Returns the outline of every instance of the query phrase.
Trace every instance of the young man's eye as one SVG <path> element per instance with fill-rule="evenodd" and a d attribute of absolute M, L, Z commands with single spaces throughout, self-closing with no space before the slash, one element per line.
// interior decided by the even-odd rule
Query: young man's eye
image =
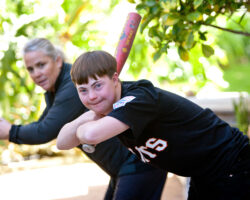
<path fill-rule="evenodd" d="M 103 85 L 101 83 L 97 83 L 96 85 L 95 83 L 95 88 L 97 89 L 101 87 Z"/>
<path fill-rule="evenodd" d="M 44 67 L 46 63 L 38 63 L 38 67 L 41 68 L 43 68 Z"/>
<path fill-rule="evenodd" d="M 101 83 L 97 83 L 95 86 L 98 88 L 101 87 L 102 84 Z"/>
<path fill-rule="evenodd" d="M 87 90 L 85 89 L 80 89 L 79 92 L 82 93 L 87 93 Z"/>

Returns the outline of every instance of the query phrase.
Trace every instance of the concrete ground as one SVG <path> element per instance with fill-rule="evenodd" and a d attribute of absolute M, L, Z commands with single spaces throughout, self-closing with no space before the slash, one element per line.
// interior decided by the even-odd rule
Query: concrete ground
<path fill-rule="evenodd" d="M 102 200 L 110 177 L 104 172 L 94 163 L 78 163 L 76 164 L 64 165 L 18 171 L 4 174 L 0 176 L 0 199 L 7 200 L 72 200 Z M 186 179 L 172 174 L 169 174 L 168 180 L 163 191 L 162 200 L 186 200 L 185 195 Z"/>

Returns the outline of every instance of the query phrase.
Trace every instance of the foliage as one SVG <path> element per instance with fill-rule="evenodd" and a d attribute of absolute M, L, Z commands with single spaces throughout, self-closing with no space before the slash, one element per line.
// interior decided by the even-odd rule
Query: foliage
<path fill-rule="evenodd" d="M 223 49 L 228 61 L 223 63 L 218 60 L 218 64 L 223 71 L 223 76 L 224 80 L 228 82 L 230 85 L 222 90 L 226 91 L 237 91 L 242 92 L 244 91 L 250 93 L 250 84 L 249 80 L 250 66 L 250 41 L 249 37 L 243 37 L 240 35 L 222 31 L 217 31 L 216 35 L 215 42 L 221 49 Z M 245 30 L 250 32 L 250 16 L 246 15 L 242 20 L 240 16 L 235 16 L 231 18 L 231 20 L 227 22 L 226 27 L 232 29 L 240 28 Z M 241 23 L 240 27 L 236 22 L 240 21 L 241 19 Z"/>
<path fill-rule="evenodd" d="M 200 45 L 204 56 L 209 57 L 214 54 L 214 48 L 207 43 L 207 31 L 202 29 L 205 26 L 210 26 L 221 29 L 250 36 L 249 33 L 223 28 L 213 24 L 219 16 L 228 16 L 229 18 L 240 9 L 245 10 L 241 17 L 241 21 L 243 19 L 247 11 L 246 7 L 248 5 L 247 1 L 223 0 L 157 0 L 159 1 L 151 0 L 141 0 L 139 1 L 135 1 L 137 5 L 136 8 L 143 16 L 141 28 L 141 32 L 146 31 L 148 36 L 151 38 L 150 43 L 155 48 L 154 59 L 155 60 L 159 59 L 162 54 L 167 52 L 173 42 L 176 47 L 177 47 L 180 58 L 184 61 L 188 61 L 190 57 L 188 52 L 198 44 Z"/>
<path fill-rule="evenodd" d="M 88 50 L 101 48 L 103 41 L 102 39 L 98 40 L 98 36 L 103 34 L 96 28 L 96 15 L 108 15 L 117 4 L 118 0 L 104 3 L 107 7 L 103 8 L 103 1 L 97 0 L 93 3 L 89 0 L 54 0 L 50 1 L 34 0 L 20 0 L 16 1 L 10 0 L 4 0 L 0 2 L 0 40 L 1 42 L 0 51 L 0 115 L 12 123 L 19 124 L 25 124 L 38 119 L 43 109 L 43 95 L 44 91 L 33 83 L 26 72 L 22 59 L 22 49 L 25 43 L 30 39 L 36 37 L 44 37 L 49 39 L 55 44 L 59 46 L 65 52 L 66 56 L 70 62 L 76 58 L 83 50 Z M 17 147 L 25 154 L 26 145 L 21 145 Z M 11 148 L 8 142 L 1 141 L 0 145 L 6 145 Z M 0 155 L 6 149 L 0 147 Z M 19 152 L 13 151 L 14 152 L 19 156 Z M 50 149 L 50 143 L 46 147 Z M 39 151 L 39 146 L 36 150 Z"/>
<path fill-rule="evenodd" d="M 208 75 L 208 71 L 213 68 L 217 68 L 217 71 L 220 71 L 219 67 L 215 67 L 218 65 L 218 62 L 224 64 L 224 56 L 222 59 L 215 56 L 209 58 L 209 60 L 203 56 L 201 46 L 198 45 L 191 49 L 189 52 L 191 56 L 188 62 L 179 59 L 177 48 L 173 44 L 169 47 L 167 55 L 163 55 L 161 58 L 156 61 L 151 60 L 151 55 L 154 51 L 153 47 L 148 44 L 147 38 L 142 34 L 137 34 L 127 62 L 129 66 L 128 72 L 133 75 L 133 79 L 144 78 L 148 78 L 160 87 L 164 87 L 168 89 L 191 94 L 190 91 L 194 94 L 201 90 L 206 84 L 211 83 L 217 84 L 212 78 L 212 77 Z M 220 79 L 222 79 L 222 73 L 218 73 L 217 76 L 221 75 Z M 217 88 L 221 87 L 220 83 Z"/>
<path fill-rule="evenodd" d="M 203 24 L 198 26 L 191 23 L 186 27 L 182 24 L 182 28 L 188 28 L 183 32 L 192 30 L 196 35 L 194 44 L 188 51 L 188 61 L 183 61 L 180 57 L 179 45 L 186 44 L 171 40 L 167 37 L 173 37 L 177 40 L 180 40 L 182 34 L 173 35 L 173 26 L 179 26 L 178 22 L 177 24 L 168 27 L 164 35 L 162 31 L 162 19 L 160 16 L 164 13 L 161 7 L 157 17 L 151 19 L 152 13 L 155 8 L 160 6 L 165 3 L 167 4 L 176 2 L 176 1 L 129 1 L 137 4 L 137 9 L 143 18 L 140 25 L 142 32 L 137 34 L 135 40 L 128 62 L 130 65 L 129 72 L 136 78 L 141 77 L 155 80 L 158 83 L 163 87 L 187 94 L 195 94 L 198 92 L 217 90 L 231 91 L 236 89 L 236 91 L 246 91 L 247 85 L 249 81 L 244 82 L 244 84 L 237 84 L 236 79 L 245 75 L 243 71 L 247 71 L 250 62 L 249 57 L 249 37 L 241 34 L 233 34 L 232 32 L 226 31 Z M 250 16 L 246 9 L 242 8 L 234 12 L 229 16 L 229 12 L 215 16 L 213 23 L 222 27 L 226 30 L 242 30 L 237 33 L 243 33 L 250 32 L 249 26 Z M 204 51 L 204 45 L 210 46 L 214 50 L 214 55 L 207 57 L 210 51 Z M 239 77 L 230 76 L 231 72 L 237 70 Z M 242 71 L 236 67 L 240 65 L 247 66 Z M 136 46 L 138 45 L 137 40 L 145 42 L 138 44 L 141 46 L 140 51 Z M 147 51 L 143 61 L 138 54 L 145 55 L 144 51 Z M 202 38 L 198 32 L 204 32 L 206 37 Z M 168 7 L 169 13 L 176 11 L 172 8 Z M 141 4 L 146 5 L 149 3 L 151 6 L 140 7 Z M 168 44 L 165 49 L 163 46 L 164 42 Z M 213 7 L 218 7 L 215 1 Z M 137 39 L 143 36 L 145 40 Z M 156 61 L 152 62 L 151 55 Z M 131 56 L 136 53 L 138 56 Z M 244 85 L 245 83 L 246 87 L 240 87 Z M 185 15 L 180 16 L 185 18 Z M 211 13 L 213 16 L 215 13 Z M 204 13 L 202 16 L 206 16 Z M 230 69 L 235 68 L 235 70 Z M 183 2 L 187 3 L 188 1 Z"/>
<path fill-rule="evenodd" d="M 225 53 L 226 53 L 229 60 L 229 63 L 238 64 L 246 64 L 250 62 L 250 38 L 237 34 L 233 34 L 229 32 L 221 31 L 217 31 L 216 44 L 221 47 L 221 48 L 226 50 Z M 231 17 L 231 21 L 226 19 L 227 18 L 221 19 L 221 21 L 225 21 L 227 20 L 226 27 L 230 29 L 235 29 L 239 28 L 248 32 L 250 32 L 250 17 L 249 13 L 242 19 L 240 15 L 236 15 Z M 231 67 L 229 66 L 220 66 L 224 68 L 226 69 Z M 242 23 L 238 24 L 239 20 Z"/>
<path fill-rule="evenodd" d="M 248 104 L 245 97 L 244 97 L 242 93 L 239 98 L 238 102 L 235 101 L 233 102 L 234 108 L 236 119 L 237 127 L 245 134 L 249 133 L 248 132 L 249 121 L 248 116 L 249 116 L 248 109 Z"/>
<path fill-rule="evenodd" d="M 49 39 L 53 42 L 63 47 L 70 46 L 76 50 L 83 49 L 100 48 L 101 44 L 96 42 L 89 43 L 97 37 L 98 31 L 94 27 L 95 22 L 92 18 L 80 20 L 84 10 L 86 15 L 96 9 L 91 3 L 91 1 L 74 0 L 73 4 L 71 0 L 47 2 L 34 0 L 27 1 L 21 0 L 17 3 L 11 0 L 6 0 L 5 5 L 1 9 L 0 23 L 2 28 L 0 30 L 1 34 L 0 38 L 1 42 L 0 53 L 0 88 L 1 92 L 0 97 L 1 106 L 0 104 L 1 115 L 12 122 L 19 123 L 28 122 L 35 119 L 39 116 L 39 110 L 41 102 L 42 91 L 35 91 L 36 87 L 29 78 L 22 61 L 21 49 L 26 41 L 31 38 L 38 37 L 45 37 Z M 53 11 L 51 16 L 47 16 L 48 11 L 57 9 L 58 13 Z M 69 57 L 73 60 L 77 55 L 72 56 L 70 51 L 66 51 L 70 53 Z M 111 11 L 109 7 L 109 12 Z"/>
<path fill-rule="evenodd" d="M 224 91 L 231 91 L 246 92 L 250 94 L 250 84 L 249 77 L 250 71 L 249 62 L 245 64 L 237 63 L 233 63 L 233 65 L 231 67 L 227 68 L 224 70 L 224 74 L 223 76 L 226 82 L 227 81 L 229 83 L 229 87 L 225 88 Z"/>

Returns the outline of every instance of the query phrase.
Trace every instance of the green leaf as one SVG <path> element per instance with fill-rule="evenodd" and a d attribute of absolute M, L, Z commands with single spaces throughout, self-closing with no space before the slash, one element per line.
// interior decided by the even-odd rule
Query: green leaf
<path fill-rule="evenodd" d="M 188 51 L 181 47 L 178 48 L 178 53 L 180 57 L 183 61 L 188 61 L 189 59 L 189 55 Z"/>
<path fill-rule="evenodd" d="M 164 40 L 165 35 L 162 31 L 158 29 L 158 26 L 154 26 L 150 28 L 148 32 L 148 35 L 153 38 L 154 37 L 160 38 L 159 39 L 160 41 Z"/>
<path fill-rule="evenodd" d="M 204 35 L 208 32 L 200 32 L 199 30 L 198 34 L 199 32 L 199 38 L 202 40 L 206 41 L 207 39 L 206 40 L 206 35 Z"/>
<path fill-rule="evenodd" d="M 148 16 L 144 16 L 142 20 L 140 31 L 142 33 L 144 29 L 145 29 L 148 24 L 156 15 L 150 15 Z"/>
<path fill-rule="evenodd" d="M 139 11 L 143 9 L 147 9 L 148 8 L 146 4 L 145 3 L 141 3 L 136 6 L 136 10 L 138 10 Z"/>
<path fill-rule="evenodd" d="M 17 37 L 23 35 L 23 36 L 27 36 L 27 37 L 29 36 L 28 31 L 30 27 L 37 27 L 38 24 L 42 24 L 41 23 L 43 19 L 42 17 L 41 19 L 39 19 L 35 21 L 31 21 L 30 23 L 26 24 L 25 24 L 18 29 L 17 30 L 15 36 Z"/>
<path fill-rule="evenodd" d="M 197 11 L 195 12 L 190 13 L 186 16 L 187 20 L 192 21 L 196 21 L 200 20 L 202 16 L 200 12 Z"/>
<path fill-rule="evenodd" d="M 194 0 L 193 5 L 194 5 L 194 9 L 197 9 L 203 2 L 203 0 Z"/>
<path fill-rule="evenodd" d="M 165 14 L 163 17 L 163 24 L 167 26 L 171 26 L 177 23 L 178 23 L 179 19 L 178 16 L 174 15 Z"/>
<path fill-rule="evenodd" d="M 182 28 L 177 25 L 179 24 L 177 24 L 173 26 L 172 34 L 176 37 L 178 37 L 180 33 L 181 33 L 183 29 Z"/>
<path fill-rule="evenodd" d="M 202 51 L 204 55 L 204 56 L 209 57 L 214 54 L 214 50 L 211 46 L 203 44 L 202 45 Z"/>
<path fill-rule="evenodd" d="M 160 50 L 156 52 L 155 52 L 153 56 L 153 60 L 156 61 L 161 57 L 162 53 L 162 51 Z"/>
<path fill-rule="evenodd" d="M 205 22 L 205 24 L 211 24 L 215 19 L 215 17 L 211 17 L 211 16 L 207 18 Z"/>
<path fill-rule="evenodd" d="M 190 32 L 187 38 L 186 43 L 186 49 L 189 49 L 193 47 L 194 41 L 194 37 L 193 32 Z"/>
<path fill-rule="evenodd" d="M 156 1 L 154 0 L 149 0 L 151 1 L 146 1 L 146 5 L 150 7 L 153 7 L 156 3 Z"/>
<path fill-rule="evenodd" d="M 157 13 L 160 17 L 159 12 L 161 9 L 161 7 L 157 5 L 156 5 L 150 9 L 152 14 L 153 14 L 157 15 Z"/>

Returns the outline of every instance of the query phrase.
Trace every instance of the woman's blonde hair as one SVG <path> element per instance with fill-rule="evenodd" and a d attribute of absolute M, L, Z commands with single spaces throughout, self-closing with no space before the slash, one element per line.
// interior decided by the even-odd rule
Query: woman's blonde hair
<path fill-rule="evenodd" d="M 54 60 L 56 60 L 58 56 L 62 58 L 63 62 L 65 60 L 65 56 L 63 52 L 58 48 L 57 48 L 48 40 L 44 38 L 36 38 L 27 42 L 23 50 L 23 54 L 25 54 L 29 52 L 37 51 L 41 51 L 46 55 L 50 57 Z"/>

